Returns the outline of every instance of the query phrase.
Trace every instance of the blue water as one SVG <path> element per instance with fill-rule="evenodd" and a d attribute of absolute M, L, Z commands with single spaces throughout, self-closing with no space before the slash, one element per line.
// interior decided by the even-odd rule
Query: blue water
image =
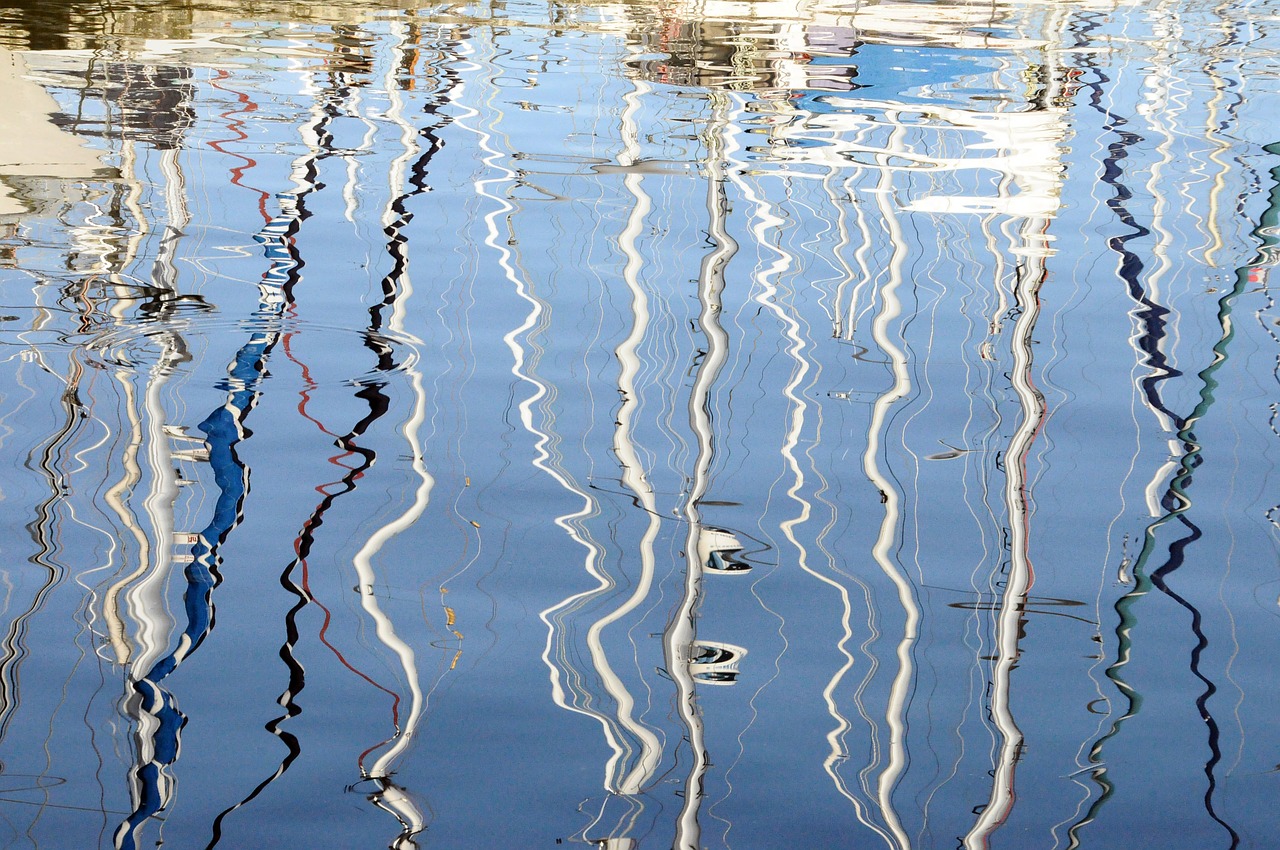
<path fill-rule="evenodd" d="M 554 5 L 209 3 L 11 4 L 0 10 L 0 101 L 8 126 L 0 154 L 0 800 L 3 847 L 209 847 L 982 848 L 1267 848 L 1280 841 L 1274 801 L 1280 770 L 1280 676 L 1279 322 L 1268 277 L 1280 256 L 1280 36 L 1274 4 L 1173 2 Z"/>

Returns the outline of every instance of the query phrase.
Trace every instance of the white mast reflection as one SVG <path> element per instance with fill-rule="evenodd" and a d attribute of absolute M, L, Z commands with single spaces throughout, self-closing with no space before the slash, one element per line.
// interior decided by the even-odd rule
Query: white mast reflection
<path fill-rule="evenodd" d="M 176 559 L 174 514 L 179 492 L 178 458 L 203 459 L 202 454 L 177 451 L 164 400 L 168 382 L 189 355 L 185 342 L 176 329 L 166 328 L 150 337 L 159 343 L 158 359 L 146 379 L 141 401 L 141 419 L 135 422 L 134 451 L 146 446 L 144 456 L 151 486 L 142 506 L 150 525 L 151 539 L 141 552 L 137 570 L 117 583 L 107 597 L 108 622 L 118 616 L 113 609 L 122 588 L 126 609 L 136 626 L 132 648 L 123 642 L 124 631 L 117 626 L 117 655 L 127 655 L 128 670 L 125 709 L 135 722 L 136 762 L 128 777 L 135 813 L 148 808 L 144 798 L 153 791 L 157 796 L 158 811 L 167 808 L 174 792 L 174 779 L 169 773 L 169 765 L 176 754 L 178 739 L 174 737 L 175 754 L 164 753 L 159 748 L 162 714 L 169 705 L 159 683 L 149 678 L 158 662 L 170 653 L 177 662 L 190 650 L 185 633 L 176 647 L 172 646 L 177 621 L 168 609 L 167 588 Z M 186 199 L 185 176 L 178 161 L 178 148 L 170 148 L 161 154 L 166 220 L 151 283 L 171 299 L 178 291 L 176 260 L 178 243 L 191 218 Z M 143 823 L 131 818 L 119 826 L 115 838 L 118 846 L 132 846 Z M 149 229 L 140 209 L 139 229 Z M 127 471 L 127 477 L 139 478 L 140 469 Z M 145 780 L 143 774 L 154 769 L 154 780 Z M 163 310 L 159 322 L 170 321 Z M 130 420 L 138 416 L 130 406 Z"/>
<path fill-rule="evenodd" d="M 415 356 L 410 355 L 401 364 L 412 389 L 413 407 L 401 430 L 409 448 L 410 467 L 418 480 L 411 503 L 396 517 L 376 530 L 353 558 L 361 607 L 374 623 L 376 636 L 398 659 L 410 694 L 408 712 L 400 717 L 400 726 L 370 767 L 361 766 L 364 777 L 374 781 L 379 789 L 370 796 L 374 804 L 394 815 L 403 829 L 390 846 L 395 850 L 411 850 L 417 846 L 414 837 L 426 829 L 426 817 L 410 793 L 391 780 L 399 760 L 412 743 L 425 708 L 426 701 L 413 647 L 398 634 L 390 617 L 382 608 L 376 593 L 377 575 L 373 562 L 388 543 L 411 526 L 425 513 L 435 481 L 427 466 L 419 433 L 426 416 L 426 393 Z M 404 115 L 403 97 L 395 78 L 407 40 L 407 26 L 402 23 L 393 26 L 397 39 L 384 81 L 386 93 L 391 102 L 386 117 L 400 128 L 403 152 L 394 160 L 390 172 L 390 196 L 382 218 L 384 227 L 390 227 L 395 217 L 393 201 L 403 185 L 406 166 L 419 149 L 415 131 Z M 406 261 L 402 274 L 393 282 L 399 293 L 389 300 L 392 310 L 387 326 L 412 346 L 422 342 L 404 331 L 404 320 L 412 290 Z"/>
<path fill-rule="evenodd" d="M 1014 772 L 1025 740 L 1011 709 L 1011 675 L 1020 654 L 1019 637 L 1034 573 L 1030 557 L 1030 495 L 1027 466 L 1033 444 L 1045 420 L 1047 403 L 1033 381 L 1033 335 L 1040 312 L 1039 290 L 1046 274 L 1044 259 L 1050 254 L 1044 236 L 1049 221 L 1047 217 L 1026 218 L 1019 231 L 1020 243 L 1014 249 L 1026 259 L 1017 272 L 1014 296 L 1020 312 L 1012 329 L 1011 348 L 1014 362 L 1010 377 L 1020 408 L 1020 419 L 1006 451 L 1004 499 L 1010 536 L 1010 565 L 997 611 L 995 660 L 990 701 L 992 715 L 1001 738 L 989 801 L 963 842 L 969 850 L 987 849 L 992 835 L 1007 820 L 1015 801 Z"/>
<path fill-rule="evenodd" d="M 903 828 L 892 799 L 895 787 L 906 767 L 906 715 L 914 672 L 914 651 L 921 616 L 914 586 L 892 556 L 899 519 L 901 493 L 880 467 L 880 447 L 891 409 L 910 393 L 912 383 L 905 352 L 890 337 L 890 327 L 902 312 L 897 290 L 902 284 L 907 248 L 892 195 L 893 175 L 887 167 L 882 167 L 875 195 L 892 247 L 887 280 L 880 289 L 881 308 L 872 322 L 872 337 L 889 361 L 894 384 L 877 398 L 872 409 L 863 461 L 864 473 L 880 493 L 884 508 L 883 518 L 872 550 L 874 560 L 895 587 L 904 618 L 901 635 L 896 650 L 898 669 L 891 686 L 886 711 L 886 721 L 889 731 L 889 761 L 879 775 L 875 795 L 881 815 L 898 848 L 907 850 L 911 843 Z M 887 166 L 891 155 L 900 148 L 904 129 L 891 112 L 887 117 L 893 126 L 885 153 L 876 154 L 881 166 Z"/>
<path fill-rule="evenodd" d="M 656 569 L 655 544 L 661 521 L 656 499 L 634 441 L 634 419 L 641 402 L 635 383 L 643 365 L 637 353 L 648 332 L 650 317 L 648 297 L 639 277 L 645 261 L 636 243 L 652 206 L 640 173 L 628 170 L 623 182 L 634 202 L 618 243 L 626 260 L 622 278 L 631 298 L 632 325 L 627 336 L 614 351 L 619 362 L 618 389 L 621 401 L 616 417 L 613 446 L 621 468 L 621 481 L 635 495 L 647 521 L 639 546 L 640 573 L 633 592 L 620 606 L 591 624 L 587 642 L 606 688 L 616 701 L 619 723 L 640 742 L 640 752 L 630 770 L 615 757 L 605 769 L 613 791 L 628 796 L 640 793 L 648 784 L 661 761 L 662 745 L 657 735 L 633 715 L 635 700 L 611 667 L 602 645 L 603 630 L 633 611 L 648 597 Z M 618 162 L 625 168 L 636 165 L 640 155 L 637 117 L 648 84 L 638 78 L 623 99 L 625 105 L 621 115 L 623 149 Z M 674 677 L 677 671 L 669 666 L 668 670 Z"/>
<path fill-rule="evenodd" d="M 702 261 L 698 282 L 699 326 L 707 344 L 697 370 L 687 404 L 688 423 L 695 434 L 697 449 L 684 507 L 686 528 L 684 589 L 680 604 L 664 635 L 664 648 L 668 670 L 677 687 L 676 708 L 685 726 L 691 753 L 691 763 L 684 785 L 683 803 L 676 827 L 675 848 L 697 850 L 701 847 L 701 827 L 698 820 L 703 794 L 703 778 L 710 760 L 703 740 L 703 724 L 695 688 L 698 681 L 716 681 L 715 675 L 734 675 L 746 649 L 722 643 L 698 645 L 695 619 L 704 571 L 721 550 L 740 546 L 732 535 L 703 525 L 699 505 L 708 490 L 714 453 L 711 392 L 729 355 L 729 338 L 720 321 L 725 267 L 738 251 L 738 243 L 728 234 L 725 223 L 726 205 L 723 196 L 726 162 L 733 154 L 732 137 L 726 131 L 730 100 L 724 93 L 712 92 L 709 96 L 712 112 L 706 135 L 707 231 L 715 247 Z"/>
<path fill-rule="evenodd" d="M 647 333 L 649 321 L 648 300 L 638 277 L 645 261 L 636 243 L 652 204 L 642 185 L 642 176 L 632 170 L 623 181 L 634 202 L 618 243 L 626 261 L 622 277 L 632 297 L 632 326 L 626 339 L 614 350 L 620 365 L 617 389 L 622 400 L 616 419 L 613 447 L 621 468 L 621 480 L 636 496 L 646 516 L 646 528 L 639 545 L 641 573 L 632 594 L 618 606 L 590 624 L 586 640 L 593 667 L 617 708 L 614 716 L 569 703 L 556 666 L 549 661 L 555 628 L 550 622 L 615 586 L 614 580 L 598 568 L 604 548 L 577 528 L 577 520 L 598 513 L 596 501 L 562 473 L 547 466 L 547 435 L 533 425 L 532 406 L 547 393 L 547 386 L 524 369 L 524 352 L 518 341 L 538 320 L 543 310 L 509 262 L 510 251 L 498 241 L 492 214 L 488 244 L 500 253 L 500 265 L 521 296 L 530 302 L 530 313 L 523 324 L 504 337 L 516 357 L 514 373 L 536 386 L 536 393 L 519 404 L 522 423 L 537 439 L 535 465 L 552 475 L 563 488 L 583 498 L 583 509 L 555 520 L 585 549 L 584 568 L 598 586 L 572 596 L 539 614 L 550 630 L 543 658 L 551 670 L 553 699 L 559 707 L 594 717 L 601 724 L 611 755 L 605 766 L 603 788 L 610 794 L 633 798 L 645 791 L 662 759 L 662 742 L 656 733 L 634 715 L 636 700 L 610 662 L 602 640 L 607 627 L 634 611 L 649 595 L 656 569 L 655 544 L 661 521 L 656 500 L 633 440 L 633 420 L 640 404 L 635 382 L 643 365 L 636 354 Z M 638 80 L 625 98 L 621 119 L 624 150 L 618 159 L 623 168 L 637 164 L 640 151 L 636 117 L 648 86 Z M 514 174 L 499 164 L 484 135 L 481 148 L 492 155 L 488 161 L 514 179 Z M 632 823 L 644 806 L 633 800 Z M 627 840 L 609 837 L 605 842 Z M 493 198 L 508 208 L 507 201 Z"/>
<path fill-rule="evenodd" d="M 650 205 L 638 182 L 627 184 L 636 200 L 621 242 L 628 261 L 624 277 L 633 294 L 634 323 L 631 334 L 616 352 L 622 367 L 618 385 L 624 401 L 618 415 L 614 446 L 623 467 L 623 480 L 637 495 L 645 509 L 649 525 L 641 544 L 641 578 L 631 596 L 618 608 L 593 623 L 586 637 L 594 668 L 617 707 L 616 719 L 572 705 L 565 697 L 556 668 L 552 666 L 553 700 L 562 708 L 586 713 L 599 720 L 612 753 L 605 767 L 604 788 L 607 792 L 630 797 L 641 793 L 661 761 L 662 743 L 656 734 L 633 715 L 636 701 L 610 664 L 602 642 L 603 629 L 639 606 L 647 596 L 655 568 L 654 545 L 660 521 L 654 495 L 644 482 L 643 470 L 631 439 L 631 421 L 637 401 L 634 383 L 640 364 L 634 353 L 647 328 L 647 305 L 635 310 L 637 292 L 642 306 L 648 304 L 636 277 L 643 261 L 634 244 Z M 491 143 L 495 132 L 467 126 L 479 113 L 470 107 L 458 122 L 476 135 L 484 164 L 498 176 L 475 181 L 476 193 L 495 205 L 485 217 L 486 245 L 497 254 L 499 266 L 517 294 L 530 305 L 524 322 L 503 336 L 513 355 L 512 375 L 534 386 L 534 393 L 518 405 L 522 426 L 536 438 L 537 464 L 573 493 L 582 491 L 545 465 L 548 436 L 535 425 L 532 408 L 548 391 L 546 384 L 526 368 L 526 354 L 520 340 L 540 319 L 545 306 L 529 293 L 527 284 L 516 269 L 508 240 L 501 237 L 498 221 L 516 208 L 490 186 L 515 181 L 516 174 L 503 163 L 503 154 Z M 637 90 L 628 95 L 622 118 L 629 157 L 626 165 L 638 158 L 638 136 L 634 125 L 643 83 L 636 82 Z M 592 595 L 613 585 L 599 569 L 600 546 L 580 536 L 574 537 L 587 549 L 586 568 L 600 586 L 579 596 Z M 540 614 L 544 622 L 579 600 L 573 596 Z M 594 500 L 584 494 L 584 508 L 575 517 L 595 513 Z M 576 536 L 571 519 L 563 517 L 556 521 Z M 543 659 L 548 660 L 552 638 L 550 632 Z M 640 750 L 637 757 L 631 741 L 638 741 Z M 640 180 L 638 175 L 628 175 L 628 180 Z M 464 56 L 471 50 L 463 45 Z"/>

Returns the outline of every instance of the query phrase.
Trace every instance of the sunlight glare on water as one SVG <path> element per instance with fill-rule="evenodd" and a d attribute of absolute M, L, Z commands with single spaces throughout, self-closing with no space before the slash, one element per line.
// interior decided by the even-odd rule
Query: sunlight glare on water
<path fill-rule="evenodd" d="M 4 848 L 646 848 L 1239 848 L 1275 846 L 1280 643 L 1280 323 L 1268 277 L 1280 254 L 1280 18 L 1273 3 L 1174 0 L 561 3 L 9 2 L 0 20 L 0 796 Z"/>

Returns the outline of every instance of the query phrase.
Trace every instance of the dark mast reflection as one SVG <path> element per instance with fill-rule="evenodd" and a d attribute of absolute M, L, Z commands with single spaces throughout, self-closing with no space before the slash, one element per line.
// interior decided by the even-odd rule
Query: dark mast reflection
<path fill-rule="evenodd" d="M 1204 534 L 1189 516 L 1192 502 L 1189 492 L 1195 470 L 1205 461 L 1194 430 L 1212 407 L 1218 385 L 1215 375 L 1229 359 L 1228 347 L 1236 332 L 1231 319 L 1234 302 L 1266 267 L 1274 263 L 1279 240 L 1274 225 L 1280 218 L 1280 165 L 1269 172 L 1272 184 L 1261 220 L 1250 232 L 1259 244 L 1249 262 L 1236 268 L 1234 285 L 1217 300 L 1216 318 L 1220 336 L 1211 349 L 1211 363 L 1196 374 L 1201 384 L 1194 407 L 1184 418 L 1167 409 L 1160 397 L 1155 375 L 1143 380 L 1143 386 L 1155 409 L 1167 415 L 1177 425 L 1175 442 L 1182 446 L 1182 454 L 1159 502 L 1164 513 L 1146 526 L 1141 549 L 1132 566 L 1133 589 L 1118 600 L 1114 606 L 1118 616 L 1116 660 L 1105 671 L 1127 700 L 1127 709 L 1088 751 L 1094 780 L 1102 791 L 1083 817 L 1070 828 L 1071 847 L 1080 846 L 1080 831 L 1095 819 L 1116 790 L 1103 763 L 1103 746 L 1118 734 L 1125 721 L 1141 712 L 1143 697 L 1124 679 L 1123 668 L 1131 658 L 1136 603 L 1154 587 L 1189 613 L 1195 644 L 1190 652 L 1189 670 L 1205 686 L 1194 702 L 1205 725 L 1210 756 L 1206 761 L 1204 805 L 1207 815 L 1228 833 L 1231 849 L 1240 846 L 1240 834 L 1216 811 L 1214 797 L 1218 782 L 1215 770 L 1221 758 L 1219 725 L 1209 708 L 1209 701 L 1219 688 L 1202 670 L 1202 654 L 1209 644 L 1199 607 L 1171 587 L 1167 579 L 1185 564 L 1187 548 Z M 1140 138 L 1116 129 L 1123 121 L 1101 106 L 1102 85 L 1109 81 L 1098 71 L 1099 81 L 1090 85 L 1094 92 L 1091 103 L 1108 121 L 1106 128 L 1121 133 L 1122 143 L 1111 146 L 1104 179 L 1117 193 L 1108 203 L 1124 223 L 1145 235 L 1151 231 L 1137 224 L 1123 203 L 1132 196 L 1121 181 L 1123 173 L 1118 164 L 1126 147 Z M 1186 532 L 1167 543 L 1163 564 L 1151 570 L 1151 560 L 1156 556 L 1160 528 L 1176 522 Z M 1131 271 L 1130 290 L 1134 291 L 1142 266 L 1138 258 L 1124 250 L 1121 272 Z M 1159 343 L 1150 336 L 1163 331 L 1163 324 L 1149 324 L 1140 349 L 1149 354 Z M 1280 155 L 1280 142 L 1264 147 L 1269 154 Z M 1153 368 L 1162 368 L 1153 360 L 1149 361 Z M 1182 374 L 1166 370 L 1165 375 Z"/>
<path fill-rule="evenodd" d="M 304 175 L 306 182 L 286 202 L 275 220 L 265 213 L 268 195 L 261 191 L 260 208 L 265 217 L 264 227 L 254 238 L 264 246 L 264 256 L 270 261 L 261 285 L 265 302 L 274 318 L 295 314 L 297 304 L 294 290 L 302 278 L 304 263 L 297 242 L 302 223 L 308 216 L 306 199 L 322 187 L 316 179 L 318 161 L 333 151 L 323 143 L 307 153 L 295 172 Z M 286 754 L 273 773 L 259 783 L 241 800 L 220 812 L 211 825 L 212 837 L 208 847 L 215 847 L 222 838 L 223 821 L 229 814 L 250 802 L 285 772 L 302 751 L 297 738 L 282 727 L 285 721 L 302 713 L 295 699 L 305 686 L 305 670 L 291 652 L 297 640 L 296 616 L 310 598 L 291 581 L 293 566 L 305 559 L 310 540 L 305 531 L 304 540 L 294 546 L 299 556 L 287 566 L 280 580 L 285 589 L 300 599 L 285 615 L 286 641 L 279 654 L 289 670 L 289 684 L 277 701 L 285 710 L 286 714 L 269 722 L 265 728 L 284 743 Z M 331 73 L 330 85 L 318 100 L 320 105 L 306 129 L 314 137 L 323 141 L 330 138 L 326 129 L 337 113 L 337 106 L 349 93 Z M 249 158 L 244 165 L 231 169 L 231 183 L 240 186 L 245 170 L 257 164 Z M 277 325 L 272 335 L 270 348 L 282 339 L 287 354 L 289 333 Z M 242 96 L 246 112 L 256 110 L 256 105 Z M 370 401 L 371 410 L 380 407 L 384 413 L 387 405 Z M 229 121 L 229 129 L 238 132 L 238 125 Z"/>

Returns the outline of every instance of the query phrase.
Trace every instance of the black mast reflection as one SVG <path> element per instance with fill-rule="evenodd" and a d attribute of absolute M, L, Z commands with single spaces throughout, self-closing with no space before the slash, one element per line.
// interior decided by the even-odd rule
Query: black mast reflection
<path fill-rule="evenodd" d="M 1218 384 L 1215 375 L 1229 359 L 1228 347 L 1236 332 L 1230 318 L 1236 301 L 1262 268 L 1273 263 L 1278 243 L 1275 225 L 1280 219 L 1280 165 L 1269 170 L 1272 185 L 1261 221 L 1250 233 L 1259 243 L 1249 262 L 1236 268 L 1234 285 L 1217 302 L 1216 320 L 1221 334 L 1211 349 L 1211 363 L 1196 374 L 1201 384 L 1196 403 L 1185 418 L 1171 411 L 1160 399 L 1158 381 L 1180 373 L 1168 368 L 1163 375 L 1151 375 L 1141 382 L 1150 403 L 1176 423 L 1175 440 L 1184 450 L 1159 502 L 1164 513 L 1145 527 L 1142 547 L 1132 566 L 1133 589 L 1114 603 L 1118 618 L 1116 659 L 1105 672 L 1126 698 L 1129 707 L 1091 747 L 1089 754 L 1094 779 L 1102 791 L 1082 818 L 1069 831 L 1071 848 L 1080 846 L 1079 832 L 1093 820 L 1116 791 L 1101 758 L 1104 745 L 1118 734 L 1125 721 L 1142 711 L 1143 697 L 1123 678 L 1123 667 L 1130 661 L 1136 617 L 1133 607 L 1154 587 L 1189 613 L 1195 644 L 1190 653 L 1189 670 L 1205 686 L 1194 702 L 1205 727 L 1210 756 L 1205 763 L 1206 786 L 1203 803 L 1208 816 L 1227 832 L 1232 850 L 1240 845 L 1240 834 L 1215 810 L 1214 797 L 1218 782 L 1215 770 L 1221 758 L 1219 725 L 1209 709 L 1209 701 L 1219 688 L 1202 670 L 1202 654 L 1210 643 L 1203 626 L 1203 615 L 1194 603 L 1170 587 L 1168 577 L 1185 564 L 1187 548 L 1204 535 L 1188 514 L 1193 504 L 1189 492 L 1195 470 L 1203 463 L 1203 448 L 1194 431 L 1213 405 Z M 1093 93 L 1089 103 L 1109 121 L 1105 128 L 1121 134 L 1121 142 L 1110 147 L 1103 178 L 1117 193 L 1108 203 L 1124 223 L 1146 235 L 1151 231 L 1137 224 L 1124 203 L 1133 196 L 1121 181 L 1123 172 L 1119 165 L 1126 148 L 1141 138 L 1117 129 L 1123 121 L 1101 105 L 1102 87 L 1109 79 L 1095 67 L 1098 81 L 1088 84 Z M 1133 293 L 1143 266 L 1137 257 L 1123 250 L 1123 237 L 1111 240 L 1112 249 L 1122 251 L 1121 273 Z M 1153 570 L 1149 565 L 1156 552 L 1160 528 L 1174 522 L 1186 532 L 1168 543 L 1164 562 Z M 1147 324 L 1140 348 L 1149 354 L 1158 348 L 1164 320 Z M 1272 155 L 1280 155 L 1280 141 L 1263 148 Z M 1152 358 L 1147 362 L 1155 369 L 1164 369 L 1163 362 Z"/>
<path fill-rule="evenodd" d="M 266 212 L 267 193 L 255 189 L 261 196 L 259 205 L 265 220 L 264 227 L 255 238 L 264 245 L 264 254 L 271 264 L 263 276 L 264 285 L 268 283 L 279 286 L 283 302 L 274 312 L 277 316 L 294 310 L 296 302 L 293 292 L 302 277 L 301 271 L 305 264 L 296 241 L 302 221 L 307 217 L 306 198 L 321 188 L 316 179 L 316 161 L 326 153 L 323 146 L 312 152 L 302 169 L 307 181 L 292 198 L 291 202 L 274 221 Z M 266 724 L 266 729 L 281 740 L 287 752 L 280 765 L 268 778 L 262 781 L 242 800 L 222 811 L 213 821 L 211 848 L 221 840 L 223 820 L 232 812 L 254 799 L 272 782 L 284 773 L 301 752 L 299 740 L 281 726 L 286 720 L 302 712 L 294 699 L 305 686 L 305 670 L 291 653 L 297 639 L 296 612 L 305 606 L 306 598 L 289 579 L 296 560 L 286 568 L 280 584 L 300 599 L 286 615 L 286 643 L 279 654 L 289 670 L 289 686 L 278 700 L 287 713 Z M 336 103 L 346 96 L 342 87 L 333 86 L 326 94 L 309 130 L 320 140 L 328 138 L 326 127 L 336 113 Z M 257 163 L 242 156 L 246 164 L 231 169 L 231 183 L 242 186 L 243 172 Z M 244 112 L 254 111 L 257 107 L 243 95 L 238 98 L 245 107 Z M 283 336 L 286 349 L 288 334 L 277 330 L 270 344 L 272 348 Z M 237 122 L 228 119 L 228 129 L 243 137 Z M 210 144 L 221 152 L 223 141 Z M 264 291 L 271 294 L 272 288 L 264 286 Z"/>

